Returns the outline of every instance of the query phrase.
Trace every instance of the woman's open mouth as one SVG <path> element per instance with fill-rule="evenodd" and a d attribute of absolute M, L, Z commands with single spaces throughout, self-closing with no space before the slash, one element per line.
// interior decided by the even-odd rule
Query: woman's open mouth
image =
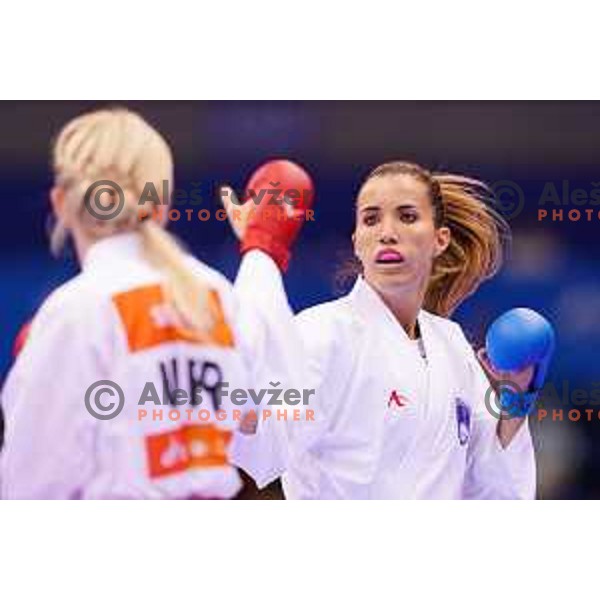
<path fill-rule="evenodd" d="M 391 265 L 396 264 L 400 264 L 404 262 L 404 257 L 398 252 L 394 250 L 389 249 L 385 249 L 378 252 L 376 256 L 375 262 L 378 264 L 389 264 Z"/>

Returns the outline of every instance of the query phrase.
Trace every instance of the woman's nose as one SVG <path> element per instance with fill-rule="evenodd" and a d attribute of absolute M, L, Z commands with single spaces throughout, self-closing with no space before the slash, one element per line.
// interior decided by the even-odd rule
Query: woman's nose
<path fill-rule="evenodd" d="M 381 243 L 388 244 L 392 244 L 397 243 L 398 239 L 397 233 L 393 224 L 390 220 L 386 220 L 381 223 L 381 228 L 379 234 L 379 238 Z"/>

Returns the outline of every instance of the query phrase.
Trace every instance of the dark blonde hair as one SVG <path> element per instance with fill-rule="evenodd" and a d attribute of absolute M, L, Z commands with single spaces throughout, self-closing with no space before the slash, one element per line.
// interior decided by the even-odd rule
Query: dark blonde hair
<path fill-rule="evenodd" d="M 146 259 L 164 274 L 166 295 L 182 325 L 203 337 L 212 327 L 213 321 L 209 308 L 210 298 L 209 289 L 189 269 L 186 255 L 174 237 L 153 219 L 140 219 L 138 200 L 147 182 L 153 182 L 156 189 L 160 189 L 163 181 L 173 182 L 173 162 L 171 150 L 164 137 L 140 116 L 128 110 L 119 108 L 94 111 L 73 119 L 59 133 L 53 148 L 53 166 L 57 184 L 65 190 L 67 210 L 75 216 L 91 237 L 98 239 L 127 231 L 140 232 Z M 96 182 L 109 181 L 117 178 L 123 188 L 123 209 L 110 220 L 93 220 L 84 208 L 86 192 Z M 57 254 L 65 242 L 68 233 L 65 225 L 59 218 L 51 235 L 51 249 Z"/>
<path fill-rule="evenodd" d="M 510 241 L 510 229 L 505 220 L 493 207 L 493 193 L 485 184 L 475 179 L 446 173 L 433 173 L 416 164 L 397 161 L 383 164 L 371 171 L 363 184 L 375 178 L 398 175 L 410 175 L 427 186 L 432 204 L 435 228 L 448 227 L 452 233 L 449 246 L 440 256 L 434 259 L 423 306 L 428 311 L 444 317 L 450 316 L 463 300 L 475 292 L 481 283 L 496 274 L 503 262 L 504 249 Z M 345 279 L 351 272 L 356 276 L 363 268 L 355 260 L 353 264 L 343 268 L 341 275 Z"/>

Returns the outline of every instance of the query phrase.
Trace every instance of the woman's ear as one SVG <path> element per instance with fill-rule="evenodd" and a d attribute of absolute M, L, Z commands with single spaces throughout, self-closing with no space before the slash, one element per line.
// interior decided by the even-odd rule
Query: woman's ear
<path fill-rule="evenodd" d="M 50 200 L 54 215 L 59 222 L 66 223 L 66 211 L 65 207 L 66 201 L 66 195 L 63 187 L 58 186 L 54 186 L 50 192 Z"/>
<path fill-rule="evenodd" d="M 356 234 L 354 231 L 351 236 L 352 246 L 354 256 L 358 258 L 358 256 L 356 248 Z"/>
<path fill-rule="evenodd" d="M 451 230 L 447 227 L 441 227 L 436 230 L 436 234 L 434 254 L 434 258 L 436 258 L 445 252 L 449 245 L 451 240 Z"/>

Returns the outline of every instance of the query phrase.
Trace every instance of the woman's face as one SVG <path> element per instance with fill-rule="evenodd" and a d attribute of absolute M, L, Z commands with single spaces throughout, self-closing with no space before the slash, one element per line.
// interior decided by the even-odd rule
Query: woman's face
<path fill-rule="evenodd" d="M 425 289 L 430 274 L 433 259 L 446 249 L 450 240 L 450 232 L 447 227 L 435 228 L 434 213 L 428 187 L 410 174 L 376 176 L 366 182 L 360 191 L 357 201 L 356 227 L 353 235 L 354 251 L 362 264 L 365 280 L 377 290 L 408 289 Z"/>

